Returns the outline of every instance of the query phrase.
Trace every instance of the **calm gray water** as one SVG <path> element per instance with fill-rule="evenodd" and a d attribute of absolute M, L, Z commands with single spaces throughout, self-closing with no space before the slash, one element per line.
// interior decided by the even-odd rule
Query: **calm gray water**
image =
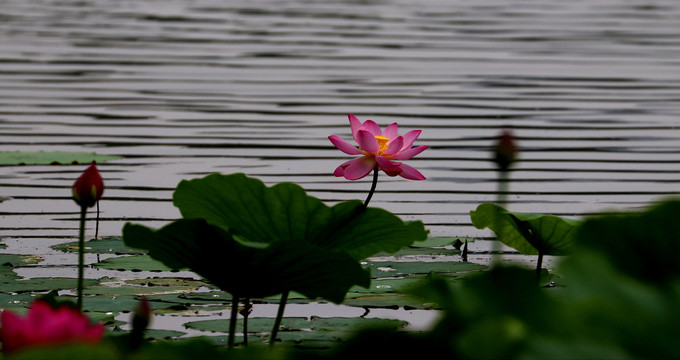
<path fill-rule="evenodd" d="M 417 144 L 432 147 L 409 162 L 429 179 L 420 183 L 382 175 L 372 204 L 395 212 L 405 219 L 423 220 L 434 236 L 470 236 L 487 239 L 491 233 L 471 227 L 469 214 L 479 203 L 496 200 L 496 174 L 489 160 L 492 140 L 502 126 L 514 126 L 523 154 L 512 175 L 510 209 L 578 217 L 591 212 L 614 208 L 635 208 L 677 193 L 680 170 L 680 4 L 677 0 L 538 1 L 443 1 L 367 0 L 323 1 L 93 0 L 89 1 L 3 0 L 0 4 L 0 151 L 84 151 L 123 156 L 121 160 L 98 165 L 107 186 L 102 204 L 101 236 L 118 235 L 126 220 L 158 227 L 180 216 L 171 203 L 172 190 L 181 179 L 199 177 L 212 172 L 243 172 L 269 183 L 297 181 L 312 194 L 328 202 L 365 197 L 371 179 L 352 182 L 331 176 L 336 166 L 350 158 L 334 148 L 326 138 L 333 133 L 351 139 L 346 112 L 386 125 L 396 120 L 402 130 L 423 129 Z M 70 186 L 85 166 L 0 166 L 0 195 L 13 198 L 0 204 L 0 228 L 9 252 L 39 253 L 48 259 L 63 256 L 44 249 L 46 245 L 72 240 L 77 234 L 77 208 L 70 197 Z M 483 250 L 488 241 L 477 241 L 476 249 Z"/>

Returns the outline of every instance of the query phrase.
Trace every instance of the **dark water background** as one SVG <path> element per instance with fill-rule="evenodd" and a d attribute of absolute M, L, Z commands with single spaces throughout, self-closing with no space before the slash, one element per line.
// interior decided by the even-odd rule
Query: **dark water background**
<path fill-rule="evenodd" d="M 270 184 L 292 180 L 330 204 L 340 200 L 365 198 L 371 179 L 352 182 L 331 176 L 336 166 L 350 158 L 333 147 L 326 137 L 335 134 L 351 139 L 346 112 L 386 125 L 396 120 L 402 130 L 423 129 L 417 145 L 430 144 L 431 148 L 408 162 L 429 178 L 421 183 L 382 175 L 372 204 L 397 213 L 405 220 L 423 220 L 434 236 L 466 236 L 487 239 L 491 233 L 471 227 L 469 214 L 479 203 L 496 200 L 496 173 L 489 159 L 492 140 L 501 126 L 513 126 L 523 152 L 512 176 L 510 209 L 575 217 L 606 209 L 639 207 L 677 193 L 680 165 L 680 4 L 677 0 L 528 1 L 403 1 L 322 1 L 94 0 L 90 1 L 2 0 L 0 4 L 0 151 L 87 151 L 124 157 L 98 166 L 106 182 L 100 236 L 118 235 L 125 221 L 159 227 L 180 216 L 171 203 L 172 190 L 181 179 L 199 177 L 212 172 L 244 172 Z M 0 166 L 0 195 L 13 198 L 0 204 L 1 236 L 9 247 L 2 252 L 39 254 L 47 260 L 24 274 L 47 276 L 61 271 L 51 265 L 76 262 L 74 257 L 49 250 L 47 246 L 76 238 L 78 212 L 68 189 L 85 166 Z M 473 246 L 476 261 L 484 261 L 489 241 L 477 241 Z M 61 270 L 74 276 L 73 266 Z"/>

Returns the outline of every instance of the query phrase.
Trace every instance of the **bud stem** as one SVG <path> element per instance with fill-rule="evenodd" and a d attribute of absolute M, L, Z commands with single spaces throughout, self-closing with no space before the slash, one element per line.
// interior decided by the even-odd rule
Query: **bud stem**
<path fill-rule="evenodd" d="M 79 238 L 78 261 L 78 269 L 77 292 L 77 306 L 80 311 L 82 311 L 82 294 L 83 290 L 84 268 L 84 239 L 85 225 L 87 206 L 81 206 L 80 221 Z"/>
<path fill-rule="evenodd" d="M 497 205 L 505 208 L 507 202 L 508 184 L 509 177 L 507 171 L 502 169 L 498 171 L 499 177 L 498 176 L 497 199 Z M 493 256 L 493 262 L 497 265 L 501 264 L 503 250 L 502 243 L 499 238 L 494 241 Z"/>

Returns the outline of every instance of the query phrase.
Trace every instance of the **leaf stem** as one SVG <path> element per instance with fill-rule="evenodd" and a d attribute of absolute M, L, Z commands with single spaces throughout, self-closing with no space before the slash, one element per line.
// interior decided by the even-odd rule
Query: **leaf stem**
<path fill-rule="evenodd" d="M 236 294 L 232 294 L 232 307 L 230 315 L 229 333 L 228 338 L 228 348 L 233 348 L 235 340 L 236 324 L 238 312 L 238 308 L 239 298 Z"/>
<path fill-rule="evenodd" d="M 77 293 L 77 306 L 80 311 L 82 311 L 82 300 L 84 272 L 84 241 L 85 225 L 87 206 L 81 206 L 80 218 L 79 233 L 78 265 Z"/>
<path fill-rule="evenodd" d="M 244 308 L 241 314 L 244 318 L 243 323 L 243 334 L 244 340 L 243 342 L 244 346 L 248 346 L 248 318 L 251 310 L 250 297 L 246 297 L 244 303 Z"/>
<path fill-rule="evenodd" d="M 282 319 L 285 307 L 289 293 L 289 291 L 285 291 L 281 296 L 281 297 L 277 314 L 270 338 L 269 345 L 271 347 L 274 345 Z"/>
<path fill-rule="evenodd" d="M 539 252 L 537 262 L 536 274 L 537 278 L 537 282 L 540 286 L 541 273 L 542 267 L 543 253 L 541 252 Z"/>
<path fill-rule="evenodd" d="M 364 203 L 364 208 L 367 208 L 370 201 L 375 191 L 377 184 L 378 177 L 379 173 L 379 168 L 376 164 L 376 166 L 374 169 L 373 174 L 372 185 L 368 195 Z"/>

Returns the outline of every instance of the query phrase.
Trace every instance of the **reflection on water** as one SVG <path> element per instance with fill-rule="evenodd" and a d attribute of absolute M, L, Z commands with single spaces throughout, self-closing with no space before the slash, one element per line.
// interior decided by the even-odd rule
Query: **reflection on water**
<path fill-rule="evenodd" d="M 365 197 L 370 179 L 354 182 L 332 177 L 333 168 L 348 158 L 332 146 L 326 137 L 333 133 L 349 139 L 347 112 L 385 124 L 397 121 L 403 130 L 424 129 L 416 145 L 429 144 L 431 148 L 410 162 L 428 177 L 428 182 L 414 182 L 383 176 L 371 204 L 392 210 L 406 219 L 422 219 L 434 235 L 488 237 L 490 233 L 472 228 L 468 213 L 479 203 L 496 199 L 496 176 L 488 159 L 491 140 L 503 124 L 513 126 L 521 142 L 521 161 L 512 174 L 511 209 L 574 216 L 611 207 L 635 207 L 675 193 L 680 175 L 680 129 L 680 4 L 676 1 L 498 1 L 320 1 L 98 0 L 74 2 L 51 0 L 6 0 L 0 3 L 0 151 L 27 150 L 93 151 L 121 156 L 125 159 L 98 166 L 107 183 L 100 234 L 116 236 L 125 220 L 159 226 L 180 215 L 170 204 L 171 191 L 180 180 L 213 172 L 244 172 L 268 182 L 295 181 L 328 202 Z M 77 215 L 68 188 L 83 168 L 79 166 L 0 167 L 0 194 L 14 199 L 0 204 L 5 237 L 64 239 L 75 236 Z"/>

